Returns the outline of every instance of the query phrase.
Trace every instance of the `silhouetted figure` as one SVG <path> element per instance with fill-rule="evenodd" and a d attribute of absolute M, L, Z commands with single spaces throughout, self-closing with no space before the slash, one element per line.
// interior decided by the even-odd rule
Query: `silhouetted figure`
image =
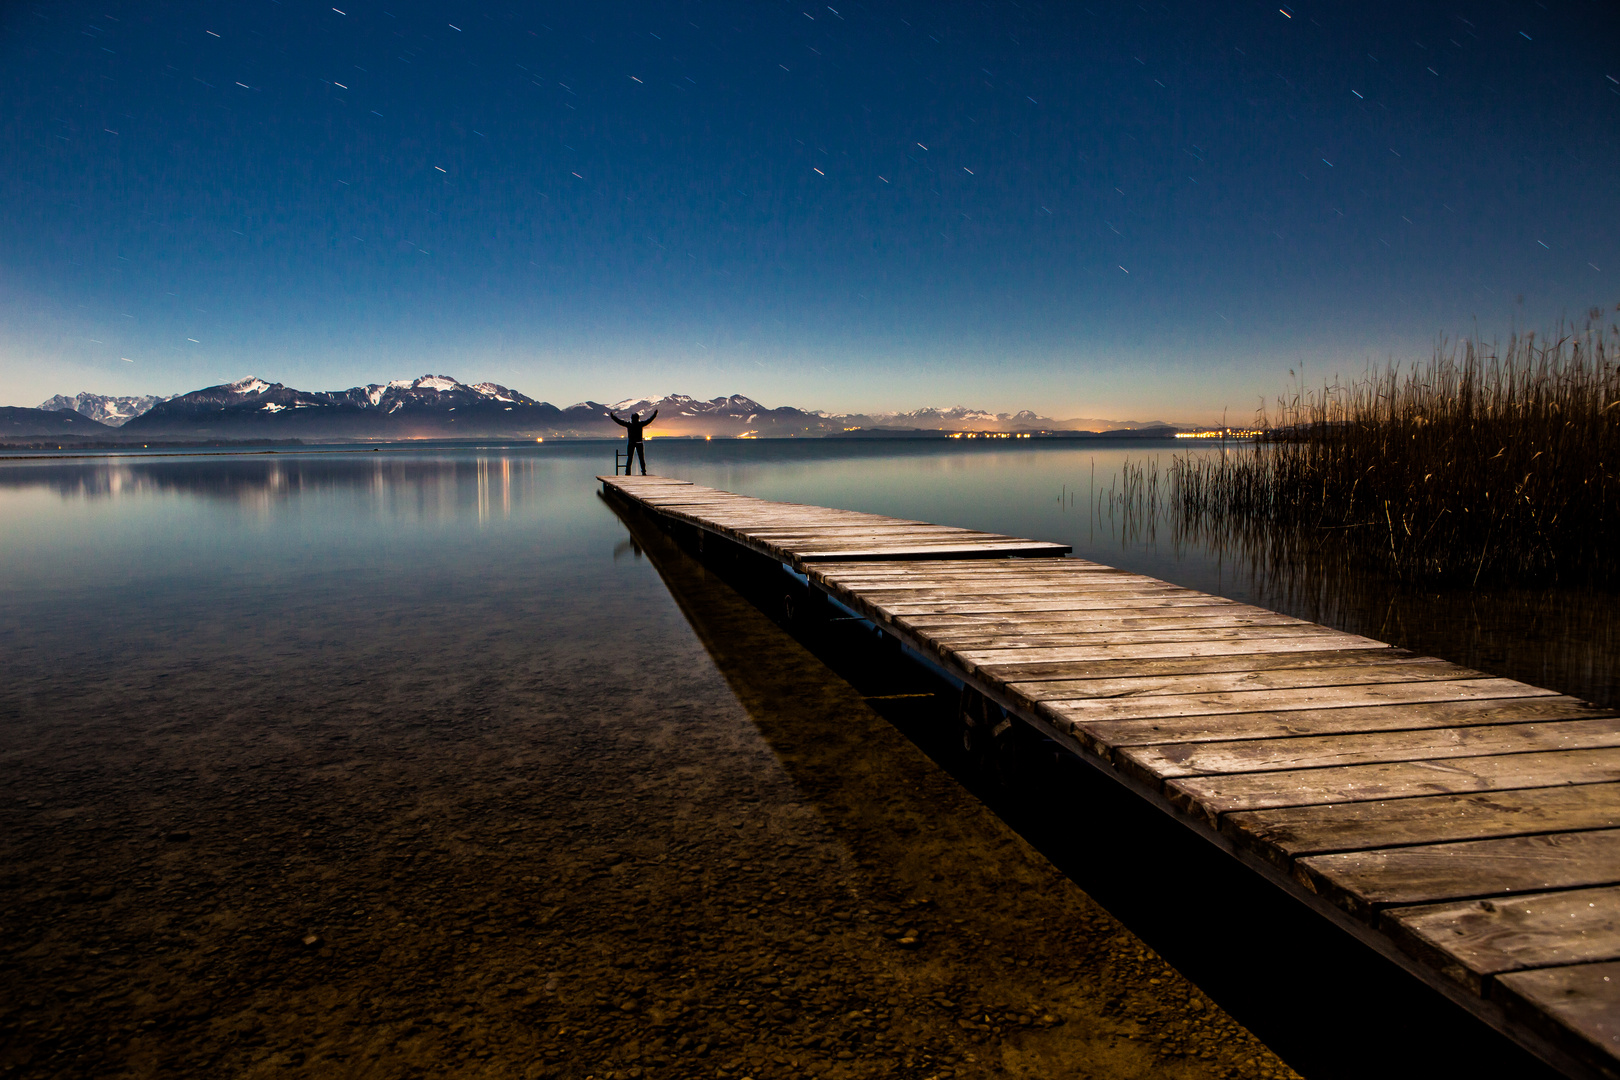
<path fill-rule="evenodd" d="M 642 475 L 647 475 L 643 441 L 643 429 L 651 424 L 658 414 L 656 408 L 644 421 L 639 414 L 633 411 L 628 421 L 621 419 L 611 409 L 609 415 L 614 422 L 627 429 L 628 444 L 625 465 L 625 475 L 631 475 L 631 463 L 639 455 Z"/>

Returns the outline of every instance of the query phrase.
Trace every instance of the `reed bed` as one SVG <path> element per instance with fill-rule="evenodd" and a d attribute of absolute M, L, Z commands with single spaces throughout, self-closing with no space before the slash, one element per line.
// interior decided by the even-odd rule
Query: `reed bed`
<path fill-rule="evenodd" d="M 1169 474 L 1160 471 L 1157 457 L 1143 461 L 1133 462 L 1127 459 L 1107 488 L 1093 493 L 1091 511 L 1093 525 L 1106 522 L 1108 529 L 1115 530 L 1120 541 L 1129 543 L 1156 542 L 1159 522 L 1171 517 L 1171 486 Z"/>
<path fill-rule="evenodd" d="M 1427 364 L 1371 371 L 1357 380 L 1291 393 L 1260 421 L 1266 435 L 1256 443 L 1223 455 L 1176 456 L 1169 469 L 1167 501 L 1177 509 L 1181 537 L 1225 538 L 1274 566 L 1321 559 L 1382 571 L 1401 581 L 1431 585 L 1620 585 L 1620 367 L 1620 328 L 1594 309 L 1583 331 L 1512 337 L 1502 350 L 1470 340 L 1438 347 Z"/>

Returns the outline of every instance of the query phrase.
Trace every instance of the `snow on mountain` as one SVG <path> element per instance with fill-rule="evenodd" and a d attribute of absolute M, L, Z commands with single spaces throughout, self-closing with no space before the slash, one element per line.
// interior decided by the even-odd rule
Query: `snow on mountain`
<path fill-rule="evenodd" d="M 305 391 L 251 376 L 170 398 L 106 398 L 85 394 L 51 399 L 44 407 L 59 410 L 98 408 L 131 433 L 243 437 L 272 434 L 335 438 L 388 438 L 484 436 L 615 436 L 620 433 L 608 413 L 658 413 L 649 436 L 770 437 L 813 437 L 854 432 L 911 434 L 930 431 L 1117 431 L 1165 425 L 1095 420 L 1051 420 L 1029 411 L 994 413 L 961 405 L 869 414 L 829 414 L 785 406 L 770 408 L 742 394 L 702 399 L 683 394 L 645 395 L 606 405 L 589 400 L 561 409 L 493 382 L 466 384 L 449 375 L 428 373 L 418 377 L 324 392 Z"/>
<path fill-rule="evenodd" d="M 71 411 L 111 427 L 118 427 L 163 401 L 168 400 L 168 396 L 110 396 L 85 392 L 73 396 L 57 395 L 39 405 L 40 410 L 56 412 Z"/>
<path fill-rule="evenodd" d="M 394 380 L 386 384 L 373 384 L 333 394 L 365 407 L 392 412 L 407 404 L 456 406 L 456 400 L 500 402 L 509 405 L 537 405 L 541 403 L 499 384 L 488 382 L 469 385 L 447 375 L 428 374 L 412 380 Z"/>
<path fill-rule="evenodd" d="M 996 414 L 960 406 L 945 409 L 927 407 L 909 412 L 900 412 L 872 414 L 871 418 L 884 426 L 902 426 L 935 429 L 959 429 L 965 427 L 981 428 L 1008 418 L 1008 414 Z"/>
<path fill-rule="evenodd" d="M 607 406 L 616 412 L 637 411 L 653 406 L 664 398 L 648 395 L 626 399 Z"/>
<path fill-rule="evenodd" d="M 889 412 L 835 416 L 828 418 L 842 421 L 849 427 L 953 431 L 1079 431 L 1096 433 L 1170 427 L 1162 421 L 1117 421 L 1093 418 L 1052 419 L 1025 409 L 1015 413 L 993 413 L 964 406 L 947 408 L 927 407 L 908 412 Z"/>
<path fill-rule="evenodd" d="M 481 436 L 499 434 L 524 437 L 553 428 L 560 410 L 493 382 L 468 385 L 448 375 L 430 373 L 417 378 L 322 392 L 303 391 L 253 376 L 196 391 L 162 402 L 132 421 L 132 432 L 245 436 L 277 434 L 333 438 L 392 438 Z"/>

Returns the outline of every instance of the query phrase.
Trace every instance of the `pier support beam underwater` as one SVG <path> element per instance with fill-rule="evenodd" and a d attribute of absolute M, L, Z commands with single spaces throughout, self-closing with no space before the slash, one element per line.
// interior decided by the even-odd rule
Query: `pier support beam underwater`
<path fill-rule="evenodd" d="M 754 499 L 663 477 L 600 477 L 605 494 L 651 515 L 669 528 L 695 529 L 701 551 L 723 546 L 770 569 L 784 566 L 804 583 L 783 599 L 789 617 L 826 617 L 828 597 L 962 682 L 962 735 L 969 748 L 989 748 L 1015 720 L 1032 727 L 1570 1076 L 1620 1079 L 1620 716 L 1573 698 L 1169 583 L 1068 556 L 1064 545 L 835 509 Z"/>

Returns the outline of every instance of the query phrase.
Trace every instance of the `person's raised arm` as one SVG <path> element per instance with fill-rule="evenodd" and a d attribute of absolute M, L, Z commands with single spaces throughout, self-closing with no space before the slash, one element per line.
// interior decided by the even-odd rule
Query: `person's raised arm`
<path fill-rule="evenodd" d="M 610 410 L 608 416 L 616 423 L 623 427 L 629 428 L 630 423 L 618 417 L 614 412 Z"/>
<path fill-rule="evenodd" d="M 656 408 L 643 422 L 645 424 L 649 424 L 657 417 L 658 411 Z"/>

